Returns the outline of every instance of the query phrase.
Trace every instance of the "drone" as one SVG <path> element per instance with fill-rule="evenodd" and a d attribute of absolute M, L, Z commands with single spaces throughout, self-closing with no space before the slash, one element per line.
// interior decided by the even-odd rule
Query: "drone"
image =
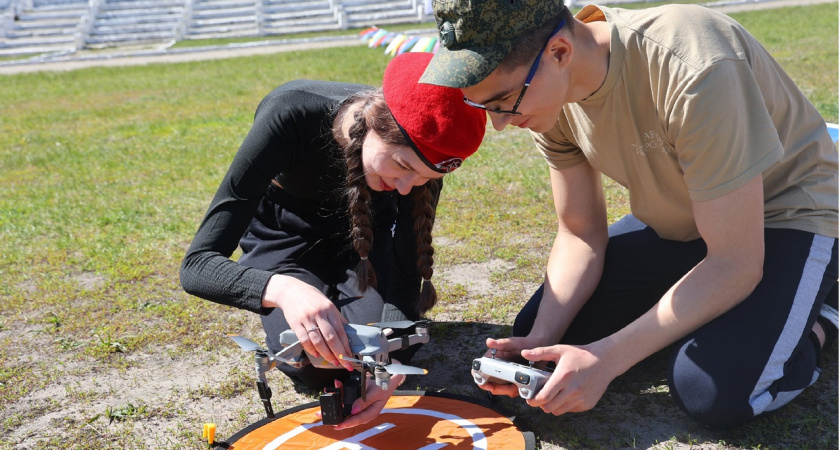
<path fill-rule="evenodd" d="M 352 356 L 338 355 L 341 360 L 349 362 L 354 369 L 349 383 L 341 388 L 326 388 L 320 396 L 320 400 L 323 423 L 327 425 L 337 424 L 350 414 L 353 402 L 360 396 L 364 402 L 366 398 L 366 381 L 369 373 L 379 388 L 388 389 L 391 375 L 424 375 L 428 370 L 401 364 L 391 364 L 389 354 L 394 351 L 405 349 L 412 345 L 429 342 L 429 321 L 399 321 L 374 323 L 369 325 L 345 324 L 344 329 L 349 341 Z M 342 366 L 332 364 L 322 356 L 314 357 L 305 351 L 292 330 L 287 330 L 280 334 L 280 343 L 283 349 L 275 354 L 261 347 L 256 343 L 239 335 L 229 335 L 244 351 L 254 352 L 255 368 L 258 380 L 256 385 L 268 418 L 273 419 L 275 417 L 271 403 L 271 391 L 264 374 L 282 362 L 298 369 L 309 364 L 322 369 L 347 369 Z M 388 339 L 387 331 L 395 329 L 406 329 L 413 326 L 416 333 Z"/>

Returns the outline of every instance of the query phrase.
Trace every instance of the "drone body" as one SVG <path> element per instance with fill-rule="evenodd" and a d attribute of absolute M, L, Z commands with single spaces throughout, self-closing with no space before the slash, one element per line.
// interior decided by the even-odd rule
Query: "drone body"
<path fill-rule="evenodd" d="M 344 329 L 349 341 L 351 352 L 351 358 L 361 360 L 367 363 L 380 364 L 388 364 L 391 346 L 382 328 L 373 326 L 354 324 L 345 324 Z M 315 367 L 327 369 L 344 369 L 343 366 L 332 364 L 322 356 L 314 357 L 303 349 L 292 330 L 287 330 L 280 334 L 280 343 L 285 348 L 276 355 L 278 359 L 294 367 L 303 367 L 307 362 Z M 351 364 L 358 370 L 361 364 L 350 359 Z M 428 342 L 428 335 L 426 334 L 426 342 Z"/>
<path fill-rule="evenodd" d="M 338 424 L 349 414 L 351 404 L 358 394 L 344 395 L 344 390 L 359 391 L 364 402 L 366 394 L 366 374 L 370 374 L 379 388 L 388 389 L 391 374 L 422 375 L 428 373 L 425 369 L 399 364 L 390 364 L 390 353 L 420 343 L 429 343 L 428 322 L 396 321 L 398 322 L 383 322 L 370 325 L 345 324 L 344 329 L 349 341 L 352 357 L 339 355 L 339 358 L 350 363 L 355 370 L 354 386 L 347 386 L 335 397 L 336 392 L 325 392 L 321 397 L 324 423 Z M 234 335 L 230 336 L 244 351 L 255 351 L 255 367 L 258 378 L 257 387 L 269 418 L 275 417 L 270 403 L 271 391 L 266 382 L 265 373 L 281 362 L 297 368 L 310 364 L 318 368 L 331 369 L 344 369 L 343 366 L 332 364 L 320 356 L 314 357 L 305 351 L 293 331 L 287 330 L 280 334 L 280 342 L 284 349 L 274 355 L 249 339 Z M 391 328 L 406 328 L 415 326 L 415 333 L 388 339 L 385 330 Z"/>

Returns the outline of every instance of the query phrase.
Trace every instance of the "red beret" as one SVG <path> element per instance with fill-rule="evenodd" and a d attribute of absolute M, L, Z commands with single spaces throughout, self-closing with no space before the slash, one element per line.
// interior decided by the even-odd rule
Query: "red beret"
<path fill-rule="evenodd" d="M 428 84 L 422 84 L 418 82 L 433 56 L 426 52 L 408 52 L 393 58 L 384 72 L 383 83 L 384 98 L 393 116 L 414 150 L 425 164 L 433 170 L 440 173 L 448 173 L 459 167 L 465 158 L 473 154 L 478 148 L 483 138 L 486 127 L 486 113 L 482 110 L 471 107 L 464 103 L 462 94 L 459 89 Z"/>

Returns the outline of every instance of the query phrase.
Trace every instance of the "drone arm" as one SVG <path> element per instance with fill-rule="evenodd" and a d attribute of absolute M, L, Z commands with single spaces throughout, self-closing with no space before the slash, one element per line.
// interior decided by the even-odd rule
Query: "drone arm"
<path fill-rule="evenodd" d="M 429 336 L 427 332 L 426 332 L 403 336 L 389 340 L 389 352 L 407 349 L 409 346 L 421 343 L 425 344 L 429 342 Z"/>
<path fill-rule="evenodd" d="M 293 343 L 274 355 L 278 360 L 296 368 L 299 368 L 306 364 L 305 357 L 300 342 Z"/>

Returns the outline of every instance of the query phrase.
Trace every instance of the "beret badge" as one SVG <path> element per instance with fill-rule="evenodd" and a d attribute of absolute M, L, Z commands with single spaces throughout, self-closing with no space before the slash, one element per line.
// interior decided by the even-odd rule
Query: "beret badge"
<path fill-rule="evenodd" d="M 440 40 L 441 44 L 448 48 L 455 44 L 456 39 L 455 34 L 455 28 L 453 24 L 447 21 L 443 23 L 440 27 L 439 31 L 440 35 Z"/>

